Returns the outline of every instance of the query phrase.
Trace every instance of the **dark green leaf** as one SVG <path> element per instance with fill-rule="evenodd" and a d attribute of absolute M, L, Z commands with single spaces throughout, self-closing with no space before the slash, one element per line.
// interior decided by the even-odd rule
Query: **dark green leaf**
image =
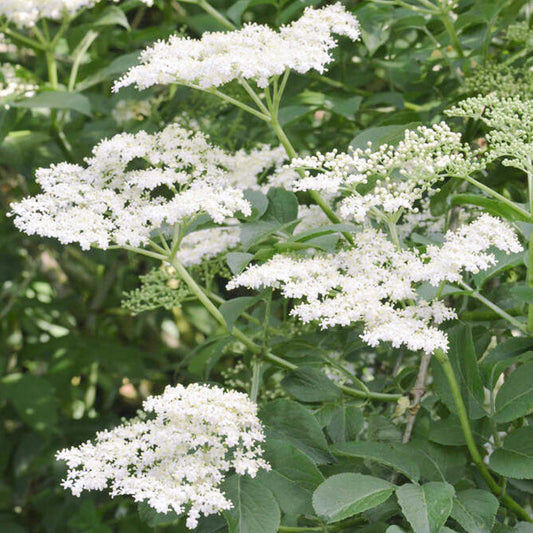
<path fill-rule="evenodd" d="M 519 428 L 506 437 L 502 448 L 495 451 L 490 458 L 490 468 L 502 476 L 520 479 L 533 479 L 533 426 Z"/>
<path fill-rule="evenodd" d="M 318 402 L 320 401 L 331 402 L 336 400 L 342 396 L 341 390 L 318 369 L 309 367 L 302 367 L 290 372 L 281 382 L 283 388 L 298 400 L 304 402 Z"/>
<path fill-rule="evenodd" d="M 496 399 L 496 412 L 493 418 L 498 422 L 509 422 L 515 419 L 526 415 L 533 411 L 533 381 L 531 377 L 533 370 L 533 361 L 518 367 L 505 381 L 498 393 Z"/>
<path fill-rule="evenodd" d="M 401 444 L 386 443 L 380 442 L 347 442 L 334 445 L 330 450 L 336 455 L 341 455 L 366 459 L 386 465 L 414 481 L 418 480 L 420 476 L 420 472 L 416 462 L 413 458 L 411 453 L 406 451 Z"/>
<path fill-rule="evenodd" d="M 269 430 L 271 437 L 286 439 L 292 443 L 299 449 L 319 464 L 330 462 L 334 459 L 328 451 L 327 442 L 318 422 L 314 416 L 304 407 L 293 401 L 282 399 L 266 404 L 261 413 L 261 418 Z"/>
<path fill-rule="evenodd" d="M 85 96 L 79 93 L 69 92 L 50 91 L 40 93 L 33 97 L 10 104 L 15 107 L 32 108 L 70 109 L 91 117 L 91 107 L 89 99 Z"/>
<path fill-rule="evenodd" d="M 279 507 L 271 491 L 260 483 L 259 479 L 252 479 L 248 477 L 235 475 L 228 479 L 224 484 L 223 488 L 226 495 L 233 503 L 233 509 L 224 512 L 228 527 L 229 533 L 277 533 L 280 523 L 280 512 Z"/>

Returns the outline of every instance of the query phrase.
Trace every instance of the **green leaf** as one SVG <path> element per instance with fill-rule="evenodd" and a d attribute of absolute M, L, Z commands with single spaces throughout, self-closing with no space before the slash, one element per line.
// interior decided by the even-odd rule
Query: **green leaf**
<path fill-rule="evenodd" d="M 40 93 L 33 97 L 10 104 L 15 107 L 31 108 L 70 109 L 91 117 L 91 107 L 89 99 L 85 96 L 79 93 L 71 92 L 50 91 Z"/>
<path fill-rule="evenodd" d="M 452 506 L 451 517 L 455 520 L 465 529 L 467 533 L 485 533 L 492 530 L 495 518 L 499 505 L 497 498 L 487 491 L 478 489 L 469 489 L 457 493 Z"/>
<path fill-rule="evenodd" d="M 348 442 L 336 444 L 329 449 L 336 455 L 340 455 L 352 457 L 356 457 L 371 460 L 383 464 L 403 474 L 413 481 L 417 481 L 420 476 L 420 472 L 416 462 L 408 451 L 400 444 L 377 442 Z"/>
<path fill-rule="evenodd" d="M 454 488 L 450 484 L 441 482 L 433 482 L 423 485 L 405 484 L 398 488 L 396 492 L 397 498 L 403 513 L 413 529 L 415 533 L 439 533 L 449 516 L 453 506 Z"/>
<path fill-rule="evenodd" d="M 529 350 L 533 349 L 533 338 L 527 337 L 516 337 L 507 339 L 497 345 L 484 359 L 481 364 L 481 370 L 488 387 L 492 389 L 495 385 L 501 373 L 508 367 L 517 362 L 523 362 L 528 359 L 525 355 Z"/>
<path fill-rule="evenodd" d="M 235 475 L 228 479 L 223 486 L 224 493 L 233 502 L 233 508 L 224 512 L 228 527 L 229 533 L 277 533 L 280 523 L 280 509 L 271 491 L 260 483 L 258 479 Z"/>
<path fill-rule="evenodd" d="M 306 367 L 302 367 L 292 371 L 282 380 L 281 384 L 284 389 L 298 400 L 304 402 L 331 402 L 336 400 L 342 396 L 342 392 L 326 375 L 316 368 Z"/>
<path fill-rule="evenodd" d="M 336 522 L 375 507 L 386 501 L 391 495 L 394 490 L 394 485 L 380 478 L 354 473 L 343 473 L 332 476 L 324 481 L 315 491 L 313 497 L 313 505 L 317 514 L 329 523 Z"/>
<path fill-rule="evenodd" d="M 451 415 L 445 419 L 434 421 L 431 424 L 428 437 L 430 441 L 447 446 L 462 446 L 466 445 L 466 441 L 464 435 L 459 419 L 455 415 Z M 478 421 L 472 421 L 471 425 L 476 442 L 481 444 L 485 442 L 487 437 L 482 430 Z"/>
<path fill-rule="evenodd" d="M 288 223 L 296 219 L 298 215 L 298 200 L 294 193 L 281 188 L 271 188 L 267 194 L 269 205 L 263 217 L 265 221 L 274 221 L 281 225 Z"/>
<path fill-rule="evenodd" d="M 305 407 L 291 400 L 280 399 L 269 403 L 262 409 L 261 418 L 268 429 L 271 437 L 286 439 L 319 464 L 332 462 L 333 458 L 329 452 L 326 439 L 317 420 Z"/>
<path fill-rule="evenodd" d="M 235 275 L 239 274 L 248 264 L 252 260 L 254 256 L 253 254 L 240 252 L 231 252 L 227 254 L 226 259 L 228 265 L 232 273 Z"/>
<path fill-rule="evenodd" d="M 264 456 L 266 460 L 271 466 L 271 471 L 262 473 L 260 479 L 273 493 L 276 498 L 281 509 L 284 513 L 296 515 L 301 514 L 313 514 L 312 501 L 312 493 L 320 483 L 324 481 L 324 477 L 311 459 L 292 444 L 285 440 L 270 438 L 262 445 L 265 451 Z"/>
<path fill-rule="evenodd" d="M 329 436 L 334 443 L 338 443 L 355 440 L 363 428 L 365 423 L 365 419 L 360 405 L 344 404 L 335 406 L 330 415 L 326 428 Z"/>
<path fill-rule="evenodd" d="M 533 383 L 531 377 L 533 370 L 533 361 L 518 367 L 505 381 L 498 393 L 496 399 L 496 412 L 493 418 L 498 422 L 509 422 L 515 419 L 526 415 L 533 411 Z"/>
<path fill-rule="evenodd" d="M 247 220 L 259 218 L 264 214 L 268 207 L 268 200 L 267 196 L 260 191 L 248 189 L 243 192 L 244 198 L 251 204 L 252 210 L 252 215 Z"/>
<path fill-rule="evenodd" d="M 2 379 L 0 383 L 1 389 L 1 394 L 5 399 L 10 399 L 22 420 L 33 428 L 38 431 L 53 431 L 57 421 L 57 411 L 54 387 L 43 377 L 39 377 L 32 374 L 11 374 Z"/>
<path fill-rule="evenodd" d="M 496 264 L 486 270 L 483 270 L 473 276 L 473 279 L 477 287 L 481 287 L 484 283 L 496 275 L 500 274 L 506 270 L 522 265 L 524 262 L 524 253 L 514 253 L 508 254 L 501 250 L 491 250 L 496 260 Z"/>
<path fill-rule="evenodd" d="M 410 123 L 405 125 L 394 125 L 369 128 L 361 132 L 350 142 L 350 147 L 354 148 L 367 149 L 369 141 L 376 148 L 383 144 L 394 145 L 404 138 L 405 130 L 410 129 L 415 129 L 420 123 Z"/>
<path fill-rule="evenodd" d="M 477 194 L 455 194 L 450 199 L 450 205 L 454 206 L 459 205 L 475 205 L 481 207 L 490 214 L 507 219 L 512 221 L 517 219 L 524 221 L 528 221 L 527 218 L 499 201 L 484 197 Z"/>
<path fill-rule="evenodd" d="M 511 288 L 509 292 L 510 292 L 514 299 L 524 302 L 528 304 L 533 304 L 533 287 L 528 287 L 523 285 L 521 286 L 515 286 Z"/>
<path fill-rule="evenodd" d="M 93 24 L 97 26 L 115 25 L 119 25 L 129 30 L 130 26 L 127 18 L 125 14 L 119 7 L 115 6 L 109 6 L 97 20 Z"/>
<path fill-rule="evenodd" d="M 520 479 L 533 479 L 533 426 L 528 426 L 517 429 L 506 437 L 502 448 L 494 451 L 490 458 L 490 468 L 502 476 Z"/>
<path fill-rule="evenodd" d="M 236 321 L 246 310 L 260 300 L 260 296 L 249 297 L 245 296 L 232 299 L 225 302 L 221 305 L 219 309 L 225 320 L 229 331 L 231 331 Z"/>

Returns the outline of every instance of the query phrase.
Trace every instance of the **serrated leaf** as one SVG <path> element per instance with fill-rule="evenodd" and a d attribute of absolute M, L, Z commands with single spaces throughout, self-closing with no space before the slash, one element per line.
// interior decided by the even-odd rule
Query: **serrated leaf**
<path fill-rule="evenodd" d="M 493 388 L 501 373 L 508 367 L 516 362 L 520 362 L 528 358 L 522 356 L 527 352 L 533 348 L 533 338 L 526 337 L 508 338 L 497 345 L 484 359 L 481 364 L 481 370 L 485 380 L 490 388 Z"/>
<path fill-rule="evenodd" d="M 342 392 L 326 375 L 316 368 L 306 367 L 302 367 L 288 373 L 281 383 L 282 387 L 290 394 L 300 401 L 305 402 L 331 402 L 336 400 L 342 396 Z"/>
<path fill-rule="evenodd" d="M 403 513 L 413 529 L 415 533 L 439 533 L 449 516 L 453 506 L 453 499 L 455 492 L 453 486 L 443 482 L 431 482 L 424 485 L 405 484 L 398 488 L 396 492 L 397 498 Z"/>
<path fill-rule="evenodd" d="M 288 223 L 296 219 L 298 215 L 298 201 L 294 193 L 281 188 L 272 188 L 268 191 L 267 195 L 269 202 L 268 207 L 263 218 L 267 221 L 274 221 L 281 225 Z"/>
<path fill-rule="evenodd" d="M 228 527 L 229 533 L 277 533 L 280 523 L 280 509 L 271 491 L 260 483 L 257 479 L 252 479 L 248 477 L 235 475 L 228 479 L 224 484 L 223 489 L 225 494 L 233 502 L 233 508 L 224 512 Z"/>
<path fill-rule="evenodd" d="M 369 142 L 371 142 L 374 148 L 376 148 L 384 144 L 395 145 L 404 138 L 405 130 L 415 128 L 421 123 L 408 123 L 410 124 L 400 125 L 380 126 L 366 129 L 361 132 L 350 142 L 350 147 L 355 148 L 366 149 Z"/>
<path fill-rule="evenodd" d="M 332 476 L 324 481 L 316 490 L 313 495 L 313 506 L 317 514 L 330 523 L 336 522 L 375 507 L 386 501 L 391 495 L 394 490 L 394 485 L 380 478 L 354 473 L 343 473 Z"/>
<path fill-rule="evenodd" d="M 385 465 L 403 474 L 410 479 L 414 481 L 418 480 L 420 476 L 420 472 L 416 463 L 411 454 L 400 445 L 391 443 L 357 441 L 359 442 L 348 442 L 336 444 L 329 449 L 336 455 L 340 455 L 368 459 Z"/>
<path fill-rule="evenodd" d="M 490 458 L 489 464 L 492 470 L 503 476 L 519 479 L 533 479 L 533 426 L 519 428 L 506 437 L 502 448 L 494 451 Z"/>
<path fill-rule="evenodd" d="M 467 533 L 485 533 L 492 530 L 495 518 L 499 505 L 497 498 L 487 491 L 478 489 L 470 489 L 457 493 L 452 506 L 451 517 L 459 523 L 464 528 Z"/>
<path fill-rule="evenodd" d="M 253 254 L 240 252 L 229 252 L 226 257 L 226 261 L 233 275 L 238 275 L 248 264 L 252 260 L 254 256 Z"/>
<path fill-rule="evenodd" d="M 533 381 L 530 379 L 533 371 L 533 361 L 518 367 L 505 381 L 498 393 L 496 399 L 496 411 L 493 418 L 499 423 L 509 422 L 515 419 L 526 415 L 533 411 Z"/>

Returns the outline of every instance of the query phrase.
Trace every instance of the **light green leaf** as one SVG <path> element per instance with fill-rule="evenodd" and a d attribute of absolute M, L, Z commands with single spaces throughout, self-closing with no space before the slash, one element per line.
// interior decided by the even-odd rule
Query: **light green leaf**
<path fill-rule="evenodd" d="M 492 530 L 495 518 L 499 505 L 497 498 L 487 491 L 478 489 L 469 489 L 457 493 L 452 506 L 451 517 L 455 520 L 465 529 L 467 533 L 485 533 Z"/>
<path fill-rule="evenodd" d="M 447 483 L 441 482 L 431 482 L 422 486 L 411 484 L 407 484 L 403 485 L 397 489 L 396 494 L 403 513 L 413 529 L 415 533 L 439 533 L 449 516 L 453 506 L 454 488 Z"/>
<path fill-rule="evenodd" d="M 317 514 L 322 517 L 329 523 L 336 522 L 375 507 L 386 501 L 394 490 L 394 485 L 380 478 L 354 473 L 342 473 L 326 479 L 315 491 L 313 497 L 313 505 Z"/>

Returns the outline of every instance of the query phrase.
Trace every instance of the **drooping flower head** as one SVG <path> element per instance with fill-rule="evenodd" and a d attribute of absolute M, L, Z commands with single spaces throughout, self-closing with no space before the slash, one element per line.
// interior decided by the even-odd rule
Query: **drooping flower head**
<path fill-rule="evenodd" d="M 331 51 L 336 45 L 333 34 L 346 36 L 355 41 L 360 34 L 358 21 L 339 2 L 321 9 L 307 8 L 301 18 L 289 25 L 281 27 L 278 33 L 266 25 L 248 24 L 237 31 L 204 33 L 200 40 L 174 35 L 167 42 L 160 41 L 140 54 L 140 65 L 132 67 L 114 86 L 114 90 L 133 84 L 141 90 L 154 85 L 175 83 L 198 86 L 204 89 L 218 87 L 238 78 L 255 81 L 259 87 L 266 87 L 270 77 L 282 74 L 287 69 L 302 73 L 312 70 L 323 72 L 326 65 L 332 61 Z"/>
<path fill-rule="evenodd" d="M 447 337 L 435 325 L 455 317 L 455 313 L 438 300 L 427 301 L 417 293 L 417 285 L 424 282 L 437 286 L 443 281 L 458 282 L 463 271 L 474 273 L 496 264 L 496 258 L 488 249 L 495 247 L 508 253 L 521 251 L 521 247 L 512 229 L 504 222 L 488 215 L 483 216 L 455 232 L 448 232 L 441 246 L 429 246 L 424 254 L 414 250 L 398 250 L 383 233 L 372 229 L 367 229 L 355 235 L 353 247 L 335 254 L 317 254 L 313 257 L 278 254 L 262 265 L 253 265 L 232 280 L 228 285 L 229 290 L 242 285 L 249 288 L 272 287 L 280 290 L 284 297 L 298 299 L 291 313 L 305 322 L 317 321 L 322 328 L 345 326 L 361 321 L 364 327 L 362 339 L 373 347 L 382 342 L 391 342 L 394 347 L 404 345 L 410 349 L 432 352 L 438 349 L 447 350 Z"/>
<path fill-rule="evenodd" d="M 93 245 L 104 249 L 113 244 L 138 247 L 146 244 L 154 230 L 191 220 L 201 214 L 208 214 L 215 223 L 221 223 L 239 211 L 246 215 L 252 211 L 241 190 L 230 185 L 224 165 L 228 155 L 208 142 L 205 136 L 198 132 L 190 132 L 174 124 L 157 133 L 120 134 L 98 144 L 84 166 L 63 163 L 37 170 L 36 177 L 44 192 L 12 205 L 15 225 L 25 233 L 57 238 L 64 244 L 78 242 L 84 250 Z"/>
<path fill-rule="evenodd" d="M 163 395 L 148 398 L 143 405 L 147 416 L 126 423 L 111 430 L 97 433 L 95 443 L 87 442 L 79 446 L 57 452 L 57 459 L 66 461 L 69 471 L 62 485 L 78 497 L 83 490 L 109 490 L 111 496 L 124 495 L 132 496 L 136 502 L 145 502 L 159 513 L 167 513 L 172 510 L 179 514 L 187 512 L 187 528 L 195 528 L 200 516 L 206 516 L 230 509 L 232 505 L 219 488 L 225 476 L 231 469 L 240 475 L 255 476 L 259 469 L 269 469 L 269 465 L 261 458 L 263 452 L 258 444 L 264 440 L 263 429 L 257 415 L 257 407 L 245 394 L 197 384 L 187 386 L 167 387 Z"/>

